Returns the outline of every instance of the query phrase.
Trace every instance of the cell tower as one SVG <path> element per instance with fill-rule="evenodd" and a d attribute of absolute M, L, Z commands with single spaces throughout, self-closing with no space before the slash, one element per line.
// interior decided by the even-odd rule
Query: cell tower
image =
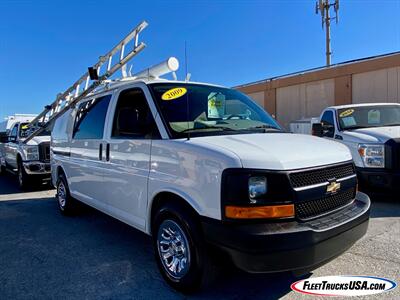
<path fill-rule="evenodd" d="M 331 53 L 330 36 L 330 24 L 331 20 L 335 19 L 337 25 L 338 21 L 339 0 L 335 0 L 335 2 L 331 3 L 327 0 L 320 0 L 316 2 L 315 12 L 318 14 L 320 13 L 322 18 L 322 28 L 324 28 L 324 24 L 325 24 L 326 30 L 326 65 L 330 67 L 331 61 L 331 57 L 332 51 Z M 335 12 L 335 17 L 330 17 L 330 8 L 333 7 Z"/>

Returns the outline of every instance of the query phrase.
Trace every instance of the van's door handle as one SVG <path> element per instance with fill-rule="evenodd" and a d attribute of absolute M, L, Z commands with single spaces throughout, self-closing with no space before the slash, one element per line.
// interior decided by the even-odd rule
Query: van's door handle
<path fill-rule="evenodd" d="M 106 148 L 106 161 L 109 161 L 110 159 L 110 145 L 111 144 L 107 143 Z"/>
<path fill-rule="evenodd" d="M 102 159 L 103 146 L 102 142 L 99 146 L 99 160 L 103 160 Z"/>

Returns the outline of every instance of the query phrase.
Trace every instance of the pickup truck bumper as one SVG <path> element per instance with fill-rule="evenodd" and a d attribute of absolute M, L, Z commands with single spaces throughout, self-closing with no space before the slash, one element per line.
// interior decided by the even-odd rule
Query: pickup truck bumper
<path fill-rule="evenodd" d="M 366 233 L 369 221 L 370 201 L 369 197 L 365 194 L 358 192 L 354 201 L 343 208 L 328 215 L 308 221 L 293 221 L 246 224 L 226 224 L 219 221 L 203 220 L 202 224 L 206 241 L 224 251 L 238 268 L 251 273 L 264 273 L 290 271 L 301 273 L 308 272 L 338 256 L 349 248 Z"/>
<path fill-rule="evenodd" d="M 26 161 L 28 162 L 23 162 L 23 164 L 25 171 L 28 175 L 48 175 L 50 178 L 51 172 L 51 167 L 50 162 L 30 161 Z"/>
<path fill-rule="evenodd" d="M 359 168 L 357 168 L 357 175 L 361 189 L 380 191 L 388 191 L 388 192 L 396 190 L 400 190 L 400 171 L 395 171 L 383 169 Z"/>

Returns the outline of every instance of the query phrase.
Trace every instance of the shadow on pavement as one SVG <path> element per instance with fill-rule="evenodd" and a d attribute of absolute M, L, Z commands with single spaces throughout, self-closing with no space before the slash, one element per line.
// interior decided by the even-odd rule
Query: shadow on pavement
<path fill-rule="evenodd" d="M 0 201 L 0 235 L 2 239 L 0 246 L 0 293 L 4 299 L 13 298 L 105 298 L 109 299 L 148 298 L 178 299 L 186 297 L 170 288 L 164 281 L 159 273 L 153 255 L 151 238 L 140 232 L 108 216 L 84 205 L 81 211 L 76 217 L 64 217 L 59 212 L 54 198 L 49 197 L 32 200 Z M 206 290 L 190 297 L 196 299 L 247 299 L 277 299 L 290 292 L 290 284 L 296 280 L 288 274 L 268 275 L 252 275 L 230 270 L 221 273 L 216 283 Z"/>
<path fill-rule="evenodd" d="M 17 180 L 17 176 L 7 173 L 0 175 L 0 195 L 6 195 L 22 193 L 27 192 L 33 192 L 44 191 L 48 190 L 52 188 L 49 184 L 38 184 L 29 189 L 25 191 L 20 190 L 18 184 Z"/>

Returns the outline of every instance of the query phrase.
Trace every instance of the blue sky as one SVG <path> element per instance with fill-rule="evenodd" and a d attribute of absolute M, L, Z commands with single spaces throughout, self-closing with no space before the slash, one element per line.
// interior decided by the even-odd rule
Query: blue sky
<path fill-rule="evenodd" d="M 184 45 L 186 40 L 188 55 L 188 68 L 193 80 L 232 86 L 323 65 L 325 61 L 325 43 L 320 16 L 315 15 L 315 1 L 156 1 L 13 1 L 1 0 L 0 5 L 0 85 L 2 93 L 0 97 L 0 118 L 15 113 L 37 113 L 85 72 L 87 67 L 95 63 L 98 57 L 104 54 L 142 20 L 148 21 L 150 25 L 141 36 L 148 46 L 134 61 L 134 70 L 138 71 L 148 66 L 159 62 L 170 56 L 175 56 L 181 61 L 181 70 L 177 76 L 183 79 Z M 361 1 L 341 0 L 339 25 L 332 25 L 332 63 L 391 52 L 400 50 L 400 0 L 374 1 Z"/>

